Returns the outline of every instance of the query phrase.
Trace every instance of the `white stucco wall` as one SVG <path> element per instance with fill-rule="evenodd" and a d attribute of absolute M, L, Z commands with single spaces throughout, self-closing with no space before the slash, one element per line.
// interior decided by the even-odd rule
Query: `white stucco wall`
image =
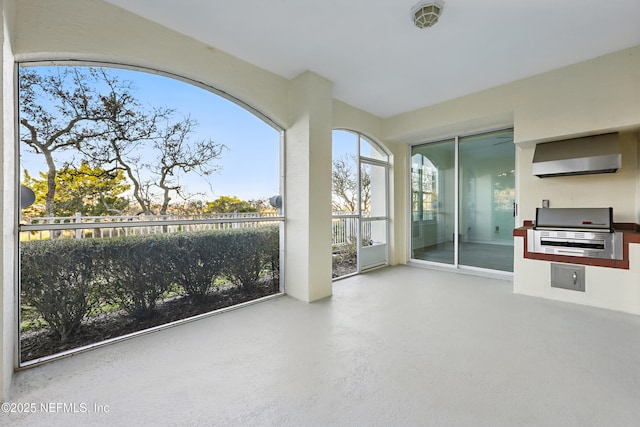
<path fill-rule="evenodd" d="M 638 177 L 638 133 L 634 132 L 623 131 L 620 135 L 620 139 L 622 151 L 622 167 L 615 173 L 578 176 L 539 178 L 532 174 L 532 162 L 535 146 L 520 146 L 517 167 L 519 177 L 520 209 L 522 220 L 533 220 L 535 215 L 535 207 L 542 207 L 542 199 L 550 199 L 550 207 L 614 207 L 614 222 L 636 222 L 637 214 L 636 205 L 636 185 Z"/>
<path fill-rule="evenodd" d="M 515 259 L 514 292 L 539 297 L 626 312 L 640 315 L 640 244 L 633 244 L 629 245 L 630 261 L 630 266 L 629 270 L 599 267 L 585 266 L 585 288 L 584 292 L 551 287 L 551 262 L 523 258 L 524 238 L 516 237 L 514 243 Z"/>
<path fill-rule="evenodd" d="M 332 292 L 331 281 L 332 268 L 331 261 L 331 181 L 332 152 L 331 147 L 332 113 L 332 84 L 327 79 L 307 71 L 293 80 L 291 94 L 292 115 L 291 119 L 292 125 L 286 132 L 285 205 L 286 218 L 285 253 L 285 285 L 287 294 L 304 301 L 314 301 L 330 296 Z"/>
<path fill-rule="evenodd" d="M 388 141 L 403 143 L 411 143 L 515 125 L 515 143 L 527 144 L 559 138 L 600 132 L 616 129 L 637 128 L 640 115 L 640 45 L 635 47 L 487 90 L 389 118 L 383 121 L 383 138 Z"/>

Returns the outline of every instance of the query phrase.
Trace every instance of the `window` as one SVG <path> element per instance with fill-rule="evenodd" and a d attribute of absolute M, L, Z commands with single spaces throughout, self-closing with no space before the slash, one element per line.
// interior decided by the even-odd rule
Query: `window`
<path fill-rule="evenodd" d="M 352 274 L 388 263 L 388 247 L 387 243 L 388 227 L 388 176 L 389 162 L 388 155 L 377 143 L 361 134 L 344 130 L 334 130 L 333 135 L 332 203 L 333 207 L 332 235 L 333 249 L 333 274 L 334 278 Z"/>

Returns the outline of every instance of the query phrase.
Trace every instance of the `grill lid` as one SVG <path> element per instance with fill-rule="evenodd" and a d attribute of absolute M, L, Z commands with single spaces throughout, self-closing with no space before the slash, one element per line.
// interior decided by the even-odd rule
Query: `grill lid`
<path fill-rule="evenodd" d="M 613 207 L 606 208 L 536 208 L 536 219 L 534 229 L 563 229 L 596 230 L 613 232 Z"/>

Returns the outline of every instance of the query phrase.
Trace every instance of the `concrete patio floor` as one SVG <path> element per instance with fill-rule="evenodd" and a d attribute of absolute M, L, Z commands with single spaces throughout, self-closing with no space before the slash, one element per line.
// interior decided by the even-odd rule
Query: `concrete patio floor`
<path fill-rule="evenodd" d="M 399 265 L 334 282 L 332 298 L 308 305 L 285 296 L 128 340 L 16 373 L 11 402 L 16 410 L 30 405 L 36 413 L 0 413 L 0 425 L 24 426 L 117 425 L 308 426 L 637 426 L 640 419 L 640 316 L 512 294 L 511 282 Z"/>

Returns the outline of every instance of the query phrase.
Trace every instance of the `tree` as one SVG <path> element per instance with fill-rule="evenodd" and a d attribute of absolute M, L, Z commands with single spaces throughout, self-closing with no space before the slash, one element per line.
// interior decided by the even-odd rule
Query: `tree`
<path fill-rule="evenodd" d="M 352 154 L 345 154 L 333 161 L 332 176 L 332 189 L 333 193 L 332 202 L 332 207 L 335 212 L 345 212 L 356 213 L 358 208 L 358 175 L 357 171 L 358 163 L 356 155 Z M 369 210 L 371 195 L 370 189 L 371 185 L 371 179 L 367 168 L 361 168 L 360 178 L 361 182 L 361 207 L 363 211 Z"/>
<path fill-rule="evenodd" d="M 160 153 L 159 164 L 147 164 L 147 168 L 156 179 L 157 185 L 160 189 L 162 194 L 162 204 L 159 214 L 166 214 L 171 198 L 171 192 L 175 192 L 179 196 L 186 200 L 191 196 L 185 193 L 180 183 L 180 173 L 195 172 L 202 176 L 207 176 L 219 170 L 219 166 L 211 164 L 211 160 L 219 158 L 225 146 L 220 144 L 216 144 L 209 140 L 203 140 L 187 143 L 188 137 L 197 123 L 188 117 L 180 122 L 167 125 L 159 137 L 153 143 L 155 150 Z"/>
<path fill-rule="evenodd" d="M 55 152 L 68 150 L 102 134 L 102 129 L 94 125 L 104 117 L 101 99 L 95 88 L 97 75 L 92 68 L 82 74 L 77 68 L 62 68 L 45 75 L 34 70 L 21 68 L 19 78 L 20 124 L 21 125 L 20 140 L 35 153 L 44 155 L 47 166 L 47 189 L 45 199 L 45 216 L 53 216 L 56 186 L 55 182 L 57 171 L 57 166 L 54 159 Z"/>
<path fill-rule="evenodd" d="M 122 171 L 107 172 L 102 168 L 89 166 L 87 162 L 82 162 L 79 168 L 66 167 L 57 171 L 56 180 L 53 216 L 73 216 L 77 211 L 87 216 L 94 216 L 114 214 L 122 215 L 129 205 L 129 201 L 121 195 L 130 189 Z M 34 206 L 41 206 L 47 195 L 48 182 L 46 173 L 40 173 L 40 179 L 32 178 L 25 169 L 23 184 L 33 190 L 36 195 Z"/>
<path fill-rule="evenodd" d="M 212 202 L 207 202 L 207 212 L 212 213 L 222 213 L 245 212 L 257 212 L 258 210 L 255 206 L 247 202 L 240 199 L 236 196 L 221 196 Z"/>
<path fill-rule="evenodd" d="M 193 141 L 189 139 L 198 123 L 188 116 L 178 121 L 174 121 L 175 110 L 165 107 L 144 108 L 132 95 L 130 86 L 123 86 L 119 80 L 102 70 L 103 79 L 109 90 L 103 97 L 104 104 L 109 113 L 107 119 L 102 122 L 105 126 L 104 137 L 96 144 L 83 147 L 83 153 L 96 164 L 107 165 L 114 170 L 122 170 L 131 182 L 133 195 L 144 214 L 166 214 L 174 193 L 185 200 L 193 195 L 186 193 L 181 181 L 182 175 L 194 172 L 201 176 L 209 176 L 221 168 L 212 161 L 220 158 L 226 146 L 216 143 L 210 139 Z M 158 213 L 154 208 L 154 201 L 160 199 Z M 151 158 L 153 162 L 143 161 Z M 154 190 L 159 189 L 159 194 Z"/>
<path fill-rule="evenodd" d="M 56 187 L 57 167 L 53 152 L 71 150 L 94 168 L 103 168 L 104 173 L 114 176 L 122 172 L 131 185 L 132 195 L 142 212 L 148 214 L 167 213 L 172 196 L 176 195 L 186 200 L 190 197 L 181 181 L 184 175 L 194 172 L 202 176 L 209 176 L 220 168 L 212 162 L 220 157 L 225 146 L 208 139 L 197 141 L 190 140 L 197 122 L 189 117 L 175 119 L 176 111 L 170 108 L 144 105 L 135 95 L 136 89 L 132 82 L 120 79 L 117 74 L 105 68 L 87 67 L 57 67 L 51 71 L 40 72 L 32 70 L 22 71 L 20 77 L 20 121 L 24 129 L 21 139 L 33 152 L 44 155 L 48 166 L 45 210 L 47 215 L 53 215 Z M 77 161 L 74 157 L 65 161 L 65 167 Z"/>

